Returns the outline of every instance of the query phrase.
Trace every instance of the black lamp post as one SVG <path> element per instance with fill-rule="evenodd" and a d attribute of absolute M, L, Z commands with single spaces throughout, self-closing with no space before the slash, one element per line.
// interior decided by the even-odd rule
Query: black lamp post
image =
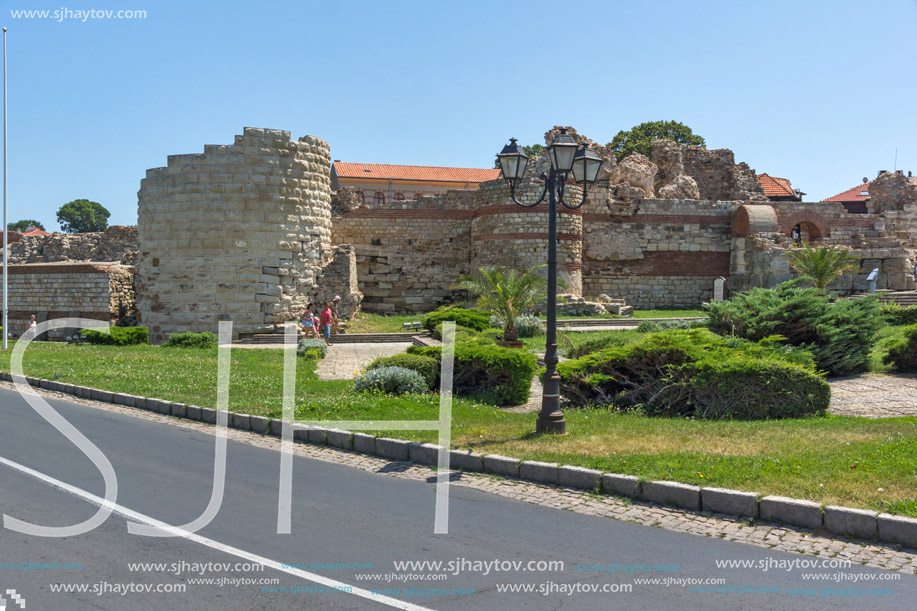
<path fill-rule="evenodd" d="M 557 280 L 557 202 L 570 209 L 579 209 L 586 201 L 588 185 L 596 182 L 602 159 L 584 145 L 578 145 L 565 129 L 561 129 L 548 148 L 551 165 L 549 174 L 542 173 L 541 177 L 544 182 L 544 189 L 538 200 L 531 204 L 525 204 L 516 199 L 516 186 L 523 177 L 529 161 L 528 157 L 513 137 L 498 156 L 503 177 L 510 185 L 511 199 L 520 206 L 531 207 L 539 204 L 548 196 L 549 206 L 547 292 L 547 329 L 545 361 L 546 369 L 543 379 L 543 393 L 542 406 L 536 422 L 536 433 L 565 434 L 564 414 L 560 408 L 559 393 L 560 378 L 557 373 L 556 312 Z M 576 205 L 569 205 L 564 200 L 564 190 L 567 178 L 572 171 L 575 182 L 583 186 L 582 200 Z"/>

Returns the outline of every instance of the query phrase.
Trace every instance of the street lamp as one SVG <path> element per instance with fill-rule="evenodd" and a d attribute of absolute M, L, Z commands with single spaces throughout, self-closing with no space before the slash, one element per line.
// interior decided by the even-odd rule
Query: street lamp
<path fill-rule="evenodd" d="M 583 206 L 587 197 L 588 185 L 596 182 L 602 159 L 584 145 L 580 145 L 562 128 L 548 148 L 551 165 L 549 174 L 542 173 L 541 178 L 544 182 L 544 189 L 538 200 L 530 205 L 516 199 L 516 188 L 525 173 L 529 158 L 513 137 L 498 155 L 503 177 L 510 184 L 510 196 L 513 202 L 524 207 L 532 207 L 541 203 L 548 196 L 549 205 L 547 291 L 547 329 L 545 361 L 546 370 L 542 379 L 543 385 L 542 406 L 536 422 L 536 433 L 565 434 L 565 422 L 559 399 L 559 377 L 556 367 L 558 361 L 556 340 L 557 248 L 557 201 L 569 209 L 577 209 Z M 575 182 L 583 186 L 582 200 L 576 205 L 567 204 L 564 200 L 564 190 L 568 175 L 572 172 Z"/>

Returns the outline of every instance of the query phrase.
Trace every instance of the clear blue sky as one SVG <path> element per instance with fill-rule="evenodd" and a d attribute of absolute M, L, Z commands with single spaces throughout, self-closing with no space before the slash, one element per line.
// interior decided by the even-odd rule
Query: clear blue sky
<path fill-rule="evenodd" d="M 600 143 L 645 120 L 678 120 L 706 138 L 708 148 L 729 148 L 759 172 L 786 177 L 811 200 L 822 199 L 894 166 L 897 146 L 897 168 L 917 171 L 917 0 L 794 2 L 540 2 L 502 1 L 249 2 L 121 0 L 1 1 L 0 22 L 8 28 L 10 221 L 35 217 L 53 231 L 59 206 L 77 197 L 99 201 L 111 211 L 111 224 L 136 224 L 136 192 L 147 168 L 165 165 L 168 154 L 202 152 L 204 144 L 231 143 L 243 126 L 270 127 L 328 139 L 334 158 L 346 161 L 488 167 L 510 135 L 533 144 L 554 124 L 568 124 Z M 146 20 L 13 19 L 10 10 L 70 8 L 147 10 Z"/>

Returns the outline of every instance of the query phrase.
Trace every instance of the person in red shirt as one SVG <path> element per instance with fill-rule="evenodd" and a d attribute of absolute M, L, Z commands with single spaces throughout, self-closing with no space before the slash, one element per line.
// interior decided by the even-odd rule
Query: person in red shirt
<path fill-rule="evenodd" d="M 323 336 L 327 345 L 331 345 L 330 339 L 333 320 L 333 316 L 330 303 L 325 301 L 320 316 L 320 320 Z"/>

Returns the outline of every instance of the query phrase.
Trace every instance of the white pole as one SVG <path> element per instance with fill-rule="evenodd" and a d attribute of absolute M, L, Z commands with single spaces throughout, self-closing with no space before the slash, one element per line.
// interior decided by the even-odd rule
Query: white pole
<path fill-rule="evenodd" d="M 8 230 L 7 205 L 8 190 L 7 186 L 8 182 L 7 177 L 8 172 L 7 155 L 7 47 L 6 43 L 7 37 L 7 28 L 3 27 L 3 151 L 3 270 L 2 287 L 3 297 L 2 344 L 4 351 L 8 346 L 8 337 L 9 333 L 8 318 Z"/>

